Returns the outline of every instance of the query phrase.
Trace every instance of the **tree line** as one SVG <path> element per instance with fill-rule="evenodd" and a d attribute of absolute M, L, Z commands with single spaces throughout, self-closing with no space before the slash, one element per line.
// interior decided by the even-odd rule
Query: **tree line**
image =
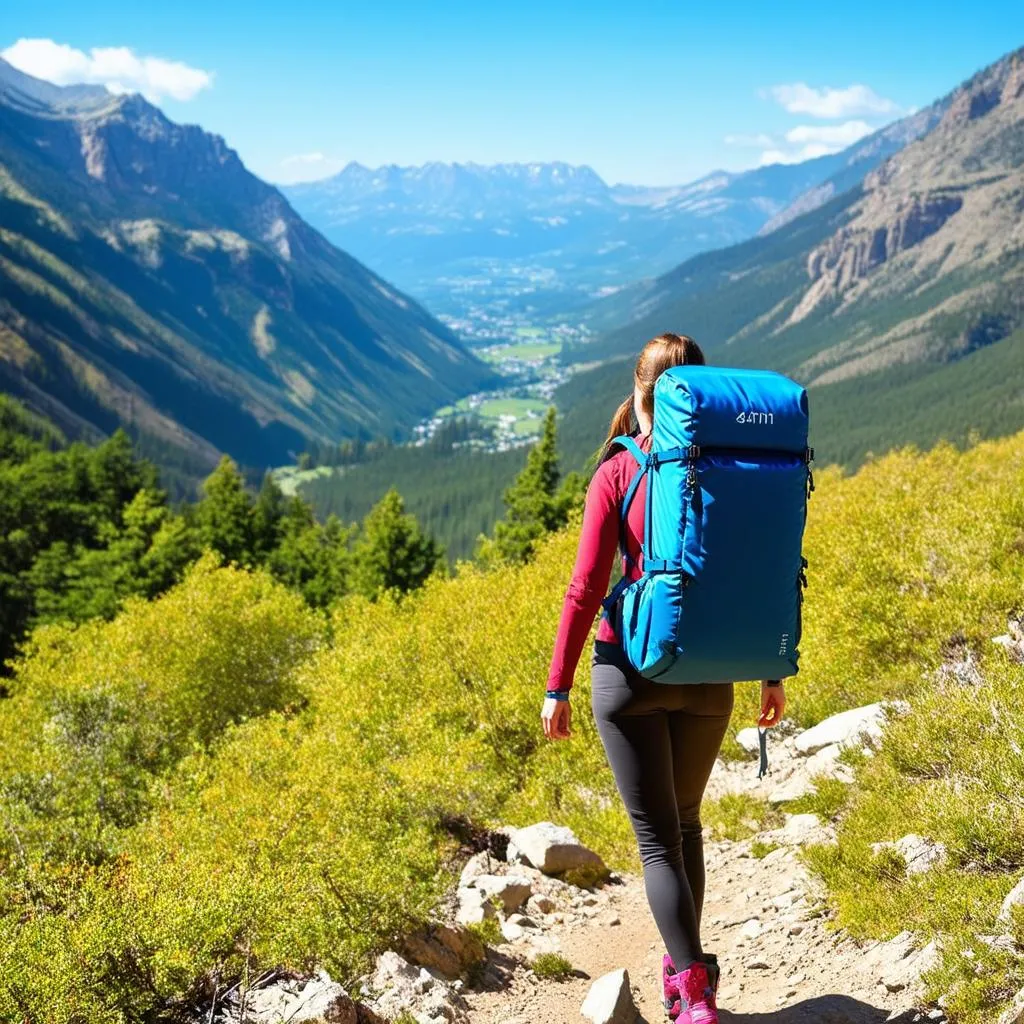
<path fill-rule="evenodd" d="M 198 500 L 172 505 L 153 464 L 138 455 L 123 430 L 96 446 L 65 442 L 56 431 L 11 400 L 0 396 L 0 664 L 9 660 L 28 631 L 39 624 L 113 616 L 128 597 L 154 598 L 180 580 L 186 568 L 209 550 L 226 563 L 267 569 L 274 577 L 299 592 L 309 605 L 324 609 L 349 593 L 375 599 L 384 591 L 403 593 L 419 588 L 432 574 L 449 572 L 443 546 L 407 511 L 401 494 L 393 487 L 355 524 L 331 514 L 319 522 L 304 497 L 286 495 L 268 472 L 257 492 L 250 491 L 238 466 L 226 456 L 203 483 Z M 542 439 L 528 453 L 525 467 L 505 495 L 505 518 L 496 525 L 492 536 L 478 538 L 476 557 L 490 565 L 528 560 L 541 536 L 563 525 L 582 494 L 582 478 L 576 473 L 562 479 L 558 467 L 555 412 L 548 414 Z"/>

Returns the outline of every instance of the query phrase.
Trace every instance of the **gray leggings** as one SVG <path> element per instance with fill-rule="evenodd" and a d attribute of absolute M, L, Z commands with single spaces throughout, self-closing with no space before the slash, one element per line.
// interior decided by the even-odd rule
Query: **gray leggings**
<path fill-rule="evenodd" d="M 619 645 L 598 641 L 595 645 L 592 673 L 592 707 L 598 730 L 638 842 L 648 900 L 659 932 L 678 971 L 703 954 L 700 939 L 700 921 L 706 878 L 699 811 L 704 791 L 734 706 L 732 683 L 669 685 L 645 680 L 628 665 Z"/>

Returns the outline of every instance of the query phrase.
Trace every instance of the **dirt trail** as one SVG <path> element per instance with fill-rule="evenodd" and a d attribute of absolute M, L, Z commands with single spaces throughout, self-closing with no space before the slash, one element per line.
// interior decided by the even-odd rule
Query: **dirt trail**
<path fill-rule="evenodd" d="M 860 946 L 828 928 L 811 880 L 798 861 L 798 844 L 778 847 L 761 860 L 752 856 L 749 842 L 711 842 L 707 843 L 708 880 L 703 929 L 706 949 L 717 953 L 723 970 L 719 1000 L 722 1024 L 879 1024 L 885 1020 L 942 1022 L 942 1011 L 916 1012 L 912 952 L 902 978 L 893 944 Z M 563 1024 L 583 1020 L 579 1009 L 594 978 L 622 966 L 628 970 L 641 1023 L 667 1020 L 660 998 L 661 943 L 646 902 L 641 879 L 627 876 L 594 895 L 584 895 L 547 922 L 539 936 L 500 945 L 494 955 L 487 991 L 465 992 L 473 1024 Z M 557 949 L 576 967 L 576 977 L 564 982 L 537 980 L 522 964 L 540 948 Z M 885 973 L 888 987 L 879 980 Z"/>

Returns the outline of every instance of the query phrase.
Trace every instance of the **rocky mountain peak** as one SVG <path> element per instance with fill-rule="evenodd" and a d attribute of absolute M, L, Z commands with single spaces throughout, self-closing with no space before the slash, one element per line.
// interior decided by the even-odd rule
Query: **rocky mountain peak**
<path fill-rule="evenodd" d="M 24 73 L 0 57 L 0 104 L 40 116 L 65 116 L 91 112 L 109 107 L 118 99 L 103 86 L 93 85 L 57 86 Z"/>
<path fill-rule="evenodd" d="M 1024 162 L 1024 52 L 1022 48 L 993 64 L 956 89 L 945 101 L 945 114 L 933 131 L 893 156 L 864 179 L 864 196 L 853 209 L 849 221 L 809 254 L 807 268 L 811 284 L 789 318 L 791 323 L 804 319 L 824 303 L 854 301 L 865 279 L 880 267 L 903 255 L 900 272 L 926 274 L 941 264 L 945 271 L 970 262 L 976 269 L 1014 244 L 1015 234 L 1004 220 L 1024 195 L 1021 167 Z"/>

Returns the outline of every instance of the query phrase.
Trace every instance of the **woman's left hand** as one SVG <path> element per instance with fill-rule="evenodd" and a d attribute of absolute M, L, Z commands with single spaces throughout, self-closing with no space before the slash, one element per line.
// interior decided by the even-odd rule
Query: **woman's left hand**
<path fill-rule="evenodd" d="M 761 711 L 758 721 L 758 727 L 769 728 L 778 724 L 782 719 L 786 702 L 784 684 L 780 683 L 774 686 L 769 686 L 766 681 L 762 681 L 761 688 Z"/>

